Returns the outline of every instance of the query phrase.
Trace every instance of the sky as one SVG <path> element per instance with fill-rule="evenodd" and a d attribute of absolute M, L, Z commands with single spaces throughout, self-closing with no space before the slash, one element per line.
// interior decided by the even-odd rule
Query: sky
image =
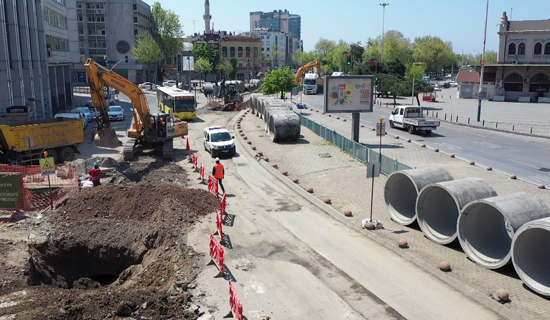
<path fill-rule="evenodd" d="M 249 13 L 253 11 L 268 11 L 288 9 L 289 13 L 301 15 L 302 38 L 305 52 L 312 50 L 316 42 L 321 38 L 336 40 L 342 39 L 349 43 L 361 42 L 363 46 L 369 38 L 375 38 L 382 34 L 383 20 L 383 12 L 382 1 L 364 0 L 349 0 L 345 1 L 331 0 L 210 0 L 210 11 L 215 30 L 234 32 L 249 31 Z M 399 30 L 412 41 L 417 37 L 429 35 L 439 37 L 443 40 L 452 42 L 454 53 L 482 53 L 486 7 L 486 0 L 385 0 L 389 5 L 385 7 L 384 30 Z M 550 19 L 550 0 L 489 0 L 486 50 L 498 51 L 498 25 L 503 12 L 514 20 L 537 20 Z M 151 5 L 155 2 L 160 2 L 163 8 L 171 10 L 178 14 L 186 35 L 190 35 L 196 32 L 204 32 L 204 0 L 143 0 Z"/>

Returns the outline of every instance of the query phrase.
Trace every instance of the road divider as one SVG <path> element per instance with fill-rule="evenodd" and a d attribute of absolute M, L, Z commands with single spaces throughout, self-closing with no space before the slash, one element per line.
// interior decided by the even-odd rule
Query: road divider
<path fill-rule="evenodd" d="M 219 269 L 219 273 L 216 277 L 221 275 L 225 275 L 224 268 L 224 249 L 223 247 L 220 243 L 214 236 L 215 235 L 210 235 L 210 254 L 211 260 L 209 264 L 215 264 L 218 268 Z"/>
<path fill-rule="evenodd" d="M 226 317 L 234 316 L 233 317 L 234 319 L 239 320 L 243 320 L 243 308 L 241 300 L 232 281 L 230 279 L 229 281 L 229 285 L 230 305 L 231 310 L 229 313 Z"/>
<path fill-rule="evenodd" d="M 217 179 L 212 176 L 209 176 L 208 187 L 209 192 L 210 192 L 217 197 L 219 196 L 218 191 L 218 183 Z"/>

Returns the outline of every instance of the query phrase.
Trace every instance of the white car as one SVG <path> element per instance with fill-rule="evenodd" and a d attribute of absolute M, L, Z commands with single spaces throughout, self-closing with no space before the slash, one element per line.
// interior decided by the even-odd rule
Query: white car
<path fill-rule="evenodd" d="M 122 121 L 124 120 L 124 111 L 122 107 L 120 106 L 115 106 L 117 105 L 113 106 L 109 106 L 108 110 L 109 120 L 113 120 Z"/>
<path fill-rule="evenodd" d="M 156 84 L 154 84 L 150 82 L 145 82 L 140 84 L 139 83 L 139 88 L 142 89 L 151 90 L 152 87 L 152 90 L 156 90 L 157 88 Z"/>
<path fill-rule="evenodd" d="M 88 123 L 92 121 L 93 116 L 88 107 L 78 107 L 76 108 L 75 108 L 70 111 L 71 113 L 78 112 L 82 114 L 86 119 Z"/>
<path fill-rule="evenodd" d="M 209 127 L 204 129 L 204 149 L 211 153 L 212 158 L 219 156 L 226 155 L 236 155 L 236 148 L 234 138 L 225 127 L 217 126 Z"/>
<path fill-rule="evenodd" d="M 168 87 L 176 86 L 176 81 L 174 80 L 170 80 L 163 82 L 163 86 L 170 86 Z"/>
<path fill-rule="evenodd" d="M 88 123 L 85 117 L 84 118 L 80 112 L 70 112 L 68 113 L 58 113 L 53 117 L 56 118 L 60 118 L 77 119 L 81 120 L 83 124 L 83 128 L 86 128 Z"/>

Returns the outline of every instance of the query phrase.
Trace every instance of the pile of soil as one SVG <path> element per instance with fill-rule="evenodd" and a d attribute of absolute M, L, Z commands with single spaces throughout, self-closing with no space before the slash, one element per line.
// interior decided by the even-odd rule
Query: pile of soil
<path fill-rule="evenodd" d="M 182 188 L 176 185 L 139 182 L 129 185 L 119 185 L 105 184 L 97 188 L 84 189 L 69 196 L 53 211 L 43 218 L 42 226 L 48 225 L 47 236 L 37 238 L 28 244 L 28 257 L 19 261 L 27 265 L 12 265 L 4 271 L 3 279 L 0 283 L 0 319 L 121 319 L 129 317 L 136 319 L 197 319 L 200 313 L 191 304 L 193 297 L 188 287 L 202 268 L 202 258 L 185 245 L 185 234 L 195 221 L 219 208 L 219 199 L 204 190 Z M 19 250 L 26 244 L 22 241 L 16 243 L 0 240 L 0 255 L 10 257 L 15 249 Z"/>

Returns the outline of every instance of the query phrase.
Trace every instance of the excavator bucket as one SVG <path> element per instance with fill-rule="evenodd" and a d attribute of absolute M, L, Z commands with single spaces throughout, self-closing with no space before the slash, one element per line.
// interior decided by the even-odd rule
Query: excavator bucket
<path fill-rule="evenodd" d="M 116 131 L 111 128 L 105 128 L 94 137 L 94 144 L 97 146 L 101 147 L 114 148 L 118 147 L 122 145 L 122 143 L 118 138 L 116 132 Z"/>

